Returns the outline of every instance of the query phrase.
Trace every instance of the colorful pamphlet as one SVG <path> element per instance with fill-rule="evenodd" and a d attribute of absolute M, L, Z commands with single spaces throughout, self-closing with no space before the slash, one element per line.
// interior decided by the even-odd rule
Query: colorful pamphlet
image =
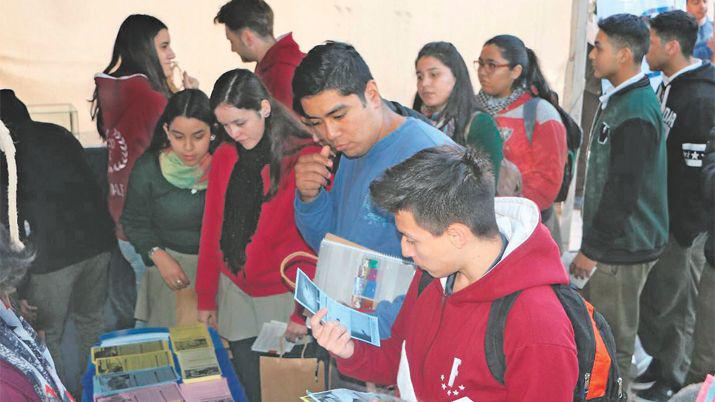
<path fill-rule="evenodd" d="M 179 379 L 173 367 L 169 366 L 165 366 L 157 368 L 127 372 L 112 373 L 104 375 L 98 375 L 93 378 L 94 385 L 93 386 L 95 396 L 104 396 L 164 383 L 175 382 Z"/>
<path fill-rule="evenodd" d="M 181 392 L 186 402 L 197 402 L 218 401 L 233 402 L 226 378 L 221 377 L 221 378 L 215 380 L 189 383 L 182 383 L 180 386 Z"/>
<path fill-rule="evenodd" d="M 178 354 L 179 363 L 181 368 L 182 376 L 183 381 L 187 383 L 217 379 L 221 379 L 221 371 L 213 348 L 196 349 L 184 350 Z"/>
<path fill-rule="evenodd" d="M 350 242 L 331 234 L 327 234 L 321 243 L 315 278 L 315 283 L 333 299 L 341 303 L 363 310 L 373 310 L 379 302 L 384 300 L 391 301 L 398 296 L 406 294 L 415 271 L 414 265 L 400 258 L 379 253 Z"/>
<path fill-rule="evenodd" d="M 363 402 L 386 401 L 401 401 L 394 396 L 374 393 L 361 392 L 345 389 L 334 389 L 327 391 L 314 393 L 310 393 L 306 396 L 301 398 L 302 401 L 307 402 L 325 402 L 329 401 L 334 402 Z"/>
<path fill-rule="evenodd" d="M 95 398 L 95 402 L 144 402 L 148 401 L 157 402 L 180 402 L 185 400 L 179 389 L 179 386 L 175 383 L 167 383 L 160 385 L 133 390 L 109 396 Z"/>
<path fill-rule="evenodd" d="M 151 341 L 147 342 L 134 343 L 112 346 L 100 346 L 91 348 L 91 357 L 93 362 L 100 358 L 134 355 L 165 350 L 169 351 L 168 343 L 165 341 Z"/>
<path fill-rule="evenodd" d="M 213 348 L 213 346 L 207 327 L 203 324 L 172 327 L 169 330 L 174 352 L 178 354 L 186 350 L 206 348 Z"/>
<path fill-rule="evenodd" d="M 135 371 L 174 365 L 174 361 L 171 352 L 164 350 L 162 351 L 145 353 L 137 355 L 120 356 L 104 358 L 100 358 L 95 361 L 96 371 L 96 375 L 102 375 L 111 373 Z"/>
<path fill-rule="evenodd" d="M 308 277 L 302 270 L 298 269 L 297 274 L 295 295 L 294 296 L 295 300 L 307 309 L 314 314 L 319 310 L 323 308 L 327 308 L 326 321 L 338 321 L 350 331 L 352 338 L 369 343 L 376 346 L 380 346 L 380 340 L 378 326 L 377 317 L 360 312 L 338 302 L 330 297 L 320 288 L 308 278 Z"/>

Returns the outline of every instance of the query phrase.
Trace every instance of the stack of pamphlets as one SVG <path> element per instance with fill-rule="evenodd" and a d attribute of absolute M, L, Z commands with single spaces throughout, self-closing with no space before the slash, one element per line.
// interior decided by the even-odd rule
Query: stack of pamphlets
<path fill-rule="evenodd" d="M 233 402 L 227 379 L 223 377 L 209 332 L 205 325 L 196 325 L 170 328 L 169 333 L 160 331 L 139 333 L 102 340 L 102 345 L 91 348 L 91 358 L 95 368 L 93 382 L 94 402 L 166 402 L 175 401 L 198 402 Z"/>
<path fill-rule="evenodd" d="M 178 377 L 175 370 L 173 357 L 166 341 L 150 341 L 123 345 L 93 347 L 91 351 L 92 361 L 95 365 L 94 388 L 94 396 L 96 400 L 107 400 L 107 397 L 117 394 L 129 394 L 140 389 L 156 387 L 162 388 L 163 392 L 169 394 L 179 392 L 176 384 Z"/>
<path fill-rule="evenodd" d="M 341 389 L 328 390 L 328 391 L 313 393 L 308 392 L 308 395 L 301 397 L 301 401 L 306 402 L 364 402 L 387 401 L 398 402 L 400 399 L 390 395 L 353 391 L 355 390 Z"/>
<path fill-rule="evenodd" d="M 198 325 L 175 327 L 170 328 L 170 337 L 174 351 L 177 355 L 181 369 L 182 378 L 185 383 L 190 383 L 200 381 L 216 380 L 221 378 L 221 371 L 215 353 L 214 347 L 207 329 L 205 325 L 200 324 Z"/>

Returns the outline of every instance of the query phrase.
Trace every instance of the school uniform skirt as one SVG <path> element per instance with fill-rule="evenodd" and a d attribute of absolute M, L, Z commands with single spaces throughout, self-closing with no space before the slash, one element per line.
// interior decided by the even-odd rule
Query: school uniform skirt
<path fill-rule="evenodd" d="M 164 281 L 157 267 L 151 266 L 147 268 L 137 293 L 137 299 L 135 311 L 135 319 L 147 322 L 145 326 L 154 327 L 169 327 L 179 325 L 189 325 L 198 323 L 197 296 L 194 289 L 198 262 L 198 255 L 184 254 L 166 248 L 166 252 L 176 260 L 192 283 L 186 288 L 176 291 L 169 288 Z"/>

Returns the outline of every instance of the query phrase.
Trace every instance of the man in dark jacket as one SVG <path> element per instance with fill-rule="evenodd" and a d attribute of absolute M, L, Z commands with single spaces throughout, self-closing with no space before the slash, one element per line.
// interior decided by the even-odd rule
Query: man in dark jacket
<path fill-rule="evenodd" d="M 300 50 L 291 33 L 275 38 L 273 31 L 273 12 L 270 6 L 263 0 L 232 0 L 223 5 L 213 21 L 225 25 L 226 38 L 231 44 L 231 50 L 239 55 L 243 62 L 256 62 L 255 73 L 263 82 L 271 94 L 285 106 L 289 109 L 293 108 L 291 82 L 296 68 L 305 55 Z"/>
<path fill-rule="evenodd" d="M 646 77 L 641 71 L 641 62 L 648 49 L 649 32 L 645 23 L 637 17 L 629 14 L 618 14 L 600 21 L 594 49 L 590 54 L 595 76 L 609 80 L 614 88 L 600 98 L 601 103 L 591 132 L 583 212 L 583 235 L 581 249 L 571 265 L 571 271 L 577 278 L 593 275 L 583 290 L 584 296 L 601 312 L 612 327 L 617 348 L 616 354 L 619 370 L 624 380 L 623 388 L 628 389 L 630 367 L 638 325 L 639 297 L 650 270 L 666 245 L 668 229 L 665 134 L 658 102 Z"/>
<path fill-rule="evenodd" d="M 89 349 L 103 331 L 103 311 L 107 290 L 107 272 L 111 248 L 115 243 L 113 223 L 97 182 L 85 159 L 83 148 L 70 132 L 57 125 L 32 121 L 25 105 L 10 90 L 0 90 L 0 118 L 7 126 L 15 143 L 18 177 L 18 213 L 22 240 L 32 245 L 37 252 L 25 284 L 18 289 L 19 298 L 27 305 L 36 306 L 36 327 L 45 331 L 47 346 L 54 359 L 57 370 L 65 384 L 70 385 L 64 375 L 63 359 L 60 355 L 60 347 L 66 320 L 72 316 L 79 335 L 78 350 L 81 362 L 86 362 Z M 0 168 L 0 185 L 2 192 L 0 210 L 7 210 L 8 175 L 4 162 Z M 4 223 L 7 214 L 2 213 Z"/>
<path fill-rule="evenodd" d="M 705 255 L 707 260 L 700 279 L 697 298 L 697 316 L 693 338 L 694 348 L 692 354 L 692 360 L 685 384 L 702 382 L 707 373 L 715 373 L 715 321 L 715 120 L 710 135 L 703 162 L 702 174 L 704 182 L 705 205 L 708 211 L 708 227 L 707 232 L 708 236 L 705 247 Z"/>
<path fill-rule="evenodd" d="M 703 250 L 706 238 L 708 210 L 702 192 L 701 173 L 705 148 L 715 115 L 715 67 L 692 56 L 699 26 L 694 18 L 683 11 L 677 10 L 658 14 L 650 23 L 650 48 L 646 57 L 651 70 L 663 72 L 663 81 L 657 92 L 664 120 L 667 140 L 669 233 L 668 245 L 651 271 L 641 296 L 639 334 L 644 350 L 654 357 L 648 369 L 634 381 L 633 388 L 638 390 L 639 401 L 665 401 L 683 385 L 690 363 L 693 330 L 695 325 L 698 284 L 705 261 Z"/>

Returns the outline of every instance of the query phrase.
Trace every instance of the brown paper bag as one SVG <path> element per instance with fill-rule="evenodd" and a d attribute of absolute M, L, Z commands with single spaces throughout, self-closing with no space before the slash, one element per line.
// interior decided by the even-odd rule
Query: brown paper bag
<path fill-rule="evenodd" d="M 306 390 L 313 392 L 318 392 L 326 390 L 325 383 L 325 363 L 315 358 L 308 358 L 304 357 L 307 344 L 305 344 L 300 358 L 293 358 L 261 356 L 260 361 L 261 395 L 262 402 L 294 402 L 306 395 Z"/>

